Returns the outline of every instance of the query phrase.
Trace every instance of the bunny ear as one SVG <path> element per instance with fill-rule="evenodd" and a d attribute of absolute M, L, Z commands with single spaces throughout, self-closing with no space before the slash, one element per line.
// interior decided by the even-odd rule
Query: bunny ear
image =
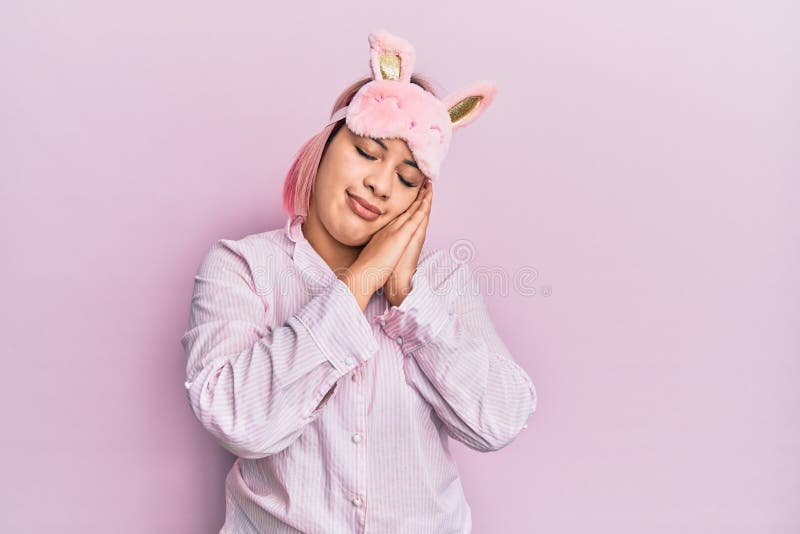
<path fill-rule="evenodd" d="M 443 103 L 448 110 L 450 117 L 453 130 L 465 127 L 482 115 L 492 102 L 498 90 L 497 86 L 493 83 L 488 81 L 481 81 L 473 83 L 462 89 L 450 94 L 443 99 Z"/>
<path fill-rule="evenodd" d="M 415 51 L 410 42 L 385 30 L 381 29 L 369 34 L 368 39 L 370 47 L 370 67 L 373 79 L 378 80 L 396 80 L 406 82 L 410 82 L 413 71 L 415 59 Z"/>

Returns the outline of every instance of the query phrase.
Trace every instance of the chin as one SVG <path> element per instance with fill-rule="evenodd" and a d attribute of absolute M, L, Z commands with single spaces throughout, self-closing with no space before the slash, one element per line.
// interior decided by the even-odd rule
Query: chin
<path fill-rule="evenodd" d="M 343 245 L 351 247 L 360 247 L 365 245 L 371 238 L 377 230 L 373 231 L 370 227 L 370 223 L 353 214 L 349 207 L 345 206 L 345 211 L 343 215 L 334 217 L 334 223 L 327 227 L 329 234 L 337 241 Z"/>
<path fill-rule="evenodd" d="M 351 247 L 360 247 L 365 245 L 369 241 L 373 234 L 372 232 L 365 232 L 361 231 L 349 232 L 344 231 L 342 236 L 336 236 L 337 241 L 338 241 L 344 245 Z"/>

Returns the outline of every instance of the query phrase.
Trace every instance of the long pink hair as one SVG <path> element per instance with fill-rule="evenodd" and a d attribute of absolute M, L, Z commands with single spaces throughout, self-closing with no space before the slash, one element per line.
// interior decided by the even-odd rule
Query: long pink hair
<path fill-rule="evenodd" d="M 341 126 L 345 124 L 345 118 L 329 125 L 305 142 L 296 154 L 289 170 L 285 178 L 283 192 L 283 209 L 290 217 L 299 214 L 307 216 L 310 202 L 319 165 L 324 155 L 330 140 Z M 374 78 L 366 77 L 355 82 L 343 91 L 337 99 L 331 112 L 331 117 L 339 109 L 349 104 L 356 92 L 364 85 Z M 438 98 L 437 93 L 431 81 L 420 75 L 413 74 L 410 81 L 418 85 Z"/>

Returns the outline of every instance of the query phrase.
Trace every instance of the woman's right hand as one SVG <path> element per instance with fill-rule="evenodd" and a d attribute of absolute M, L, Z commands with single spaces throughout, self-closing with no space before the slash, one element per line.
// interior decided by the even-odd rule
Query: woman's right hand
<path fill-rule="evenodd" d="M 345 272 L 337 276 L 351 288 L 363 311 L 366 309 L 366 304 L 377 289 L 383 287 L 406 248 L 418 227 L 423 221 L 430 206 L 430 189 L 421 186 L 416 199 L 406 210 L 373 235 L 361 251 L 357 259 Z"/>

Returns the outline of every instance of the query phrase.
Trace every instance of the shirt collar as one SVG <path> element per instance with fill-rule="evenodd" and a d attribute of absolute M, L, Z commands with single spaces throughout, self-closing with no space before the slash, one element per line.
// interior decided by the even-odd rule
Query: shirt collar
<path fill-rule="evenodd" d="M 321 289 L 327 286 L 336 276 L 333 271 L 310 244 L 303 234 L 301 226 L 306 217 L 299 214 L 288 217 L 285 228 L 285 232 L 288 238 L 293 242 L 292 251 L 292 258 L 295 266 L 306 283 L 307 287 Z"/>
<path fill-rule="evenodd" d="M 288 218 L 285 226 L 285 230 L 286 234 L 292 242 L 297 242 L 299 238 L 303 238 L 301 225 L 305 218 L 303 215 L 295 215 Z"/>

